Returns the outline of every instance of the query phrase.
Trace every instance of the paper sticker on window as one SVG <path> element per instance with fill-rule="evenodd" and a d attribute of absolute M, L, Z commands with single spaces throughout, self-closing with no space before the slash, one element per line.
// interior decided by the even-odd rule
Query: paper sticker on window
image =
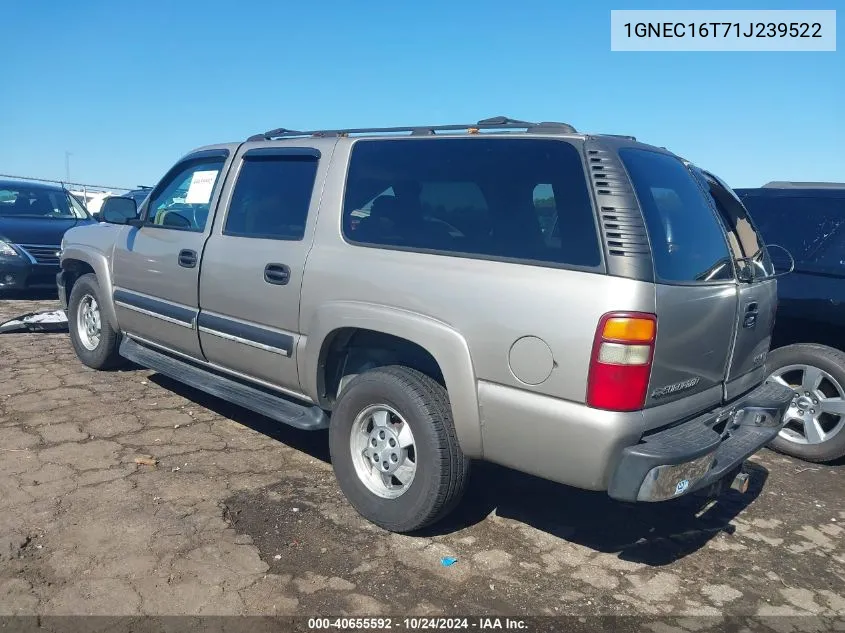
<path fill-rule="evenodd" d="M 189 204 L 208 204 L 210 200 L 218 172 L 218 170 L 209 170 L 207 171 L 200 171 L 194 172 L 184 201 Z"/>

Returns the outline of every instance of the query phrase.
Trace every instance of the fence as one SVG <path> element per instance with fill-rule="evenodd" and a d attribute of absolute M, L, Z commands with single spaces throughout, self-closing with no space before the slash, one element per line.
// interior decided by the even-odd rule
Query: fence
<path fill-rule="evenodd" d="M 23 176 L 19 176 L 7 174 L 0 174 L 0 178 L 4 178 L 27 181 L 41 182 L 57 184 L 63 186 L 68 189 L 73 188 L 84 190 L 91 190 L 92 192 L 119 191 L 129 191 L 133 189 L 132 187 L 125 187 L 98 185 L 92 184 L 69 182 L 62 180 L 57 180 Z"/>

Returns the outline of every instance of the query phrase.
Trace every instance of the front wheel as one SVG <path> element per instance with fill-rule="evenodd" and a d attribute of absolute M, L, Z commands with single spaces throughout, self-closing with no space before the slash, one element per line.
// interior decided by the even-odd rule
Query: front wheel
<path fill-rule="evenodd" d="M 332 415 L 329 436 L 332 464 L 341 489 L 354 508 L 366 519 L 392 532 L 410 532 L 432 524 L 447 514 L 460 500 L 467 480 L 469 461 L 460 449 L 455 431 L 447 392 L 439 383 L 421 372 L 402 366 L 388 366 L 369 370 L 357 376 L 343 389 Z"/>
<path fill-rule="evenodd" d="M 78 358 L 87 366 L 96 369 L 109 369 L 119 366 L 123 361 L 118 352 L 120 338 L 119 333 L 114 330 L 102 313 L 102 293 L 95 275 L 89 273 L 80 277 L 73 286 L 68 302 L 68 324 L 71 341 Z"/>
<path fill-rule="evenodd" d="M 830 347 L 813 344 L 797 344 L 777 349 L 770 354 L 767 365 L 770 374 L 768 380 L 787 386 L 795 391 L 793 400 L 785 416 L 784 425 L 778 436 L 770 445 L 774 450 L 805 460 L 815 462 L 827 462 L 845 456 L 845 353 Z"/>

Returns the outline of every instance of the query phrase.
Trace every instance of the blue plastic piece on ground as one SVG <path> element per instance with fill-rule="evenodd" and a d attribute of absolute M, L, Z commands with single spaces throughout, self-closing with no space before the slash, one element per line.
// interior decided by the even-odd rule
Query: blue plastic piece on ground
<path fill-rule="evenodd" d="M 454 565 L 457 561 L 458 559 L 454 557 L 443 557 L 442 559 L 441 557 L 441 562 L 442 566 L 446 567 Z"/>

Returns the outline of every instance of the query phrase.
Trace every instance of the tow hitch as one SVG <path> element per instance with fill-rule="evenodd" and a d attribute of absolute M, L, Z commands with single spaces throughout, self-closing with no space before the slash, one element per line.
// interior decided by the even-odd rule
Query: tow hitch
<path fill-rule="evenodd" d="M 749 483 L 750 479 L 748 473 L 741 472 L 736 475 L 731 483 L 730 488 L 742 494 L 746 493 L 749 487 Z"/>

